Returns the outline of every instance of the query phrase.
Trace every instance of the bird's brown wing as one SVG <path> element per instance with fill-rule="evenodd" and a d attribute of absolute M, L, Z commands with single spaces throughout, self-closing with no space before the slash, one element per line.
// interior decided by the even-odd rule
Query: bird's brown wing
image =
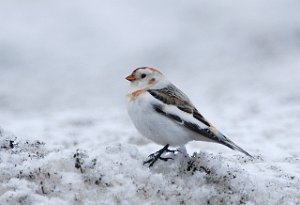
<path fill-rule="evenodd" d="M 162 102 L 169 105 L 173 105 L 177 107 L 179 109 L 187 113 L 192 114 L 194 118 L 205 124 L 206 126 L 210 127 L 211 125 L 198 111 L 193 105 L 187 96 L 181 91 L 173 85 L 171 85 L 161 89 L 151 89 L 147 90 L 153 97 Z"/>

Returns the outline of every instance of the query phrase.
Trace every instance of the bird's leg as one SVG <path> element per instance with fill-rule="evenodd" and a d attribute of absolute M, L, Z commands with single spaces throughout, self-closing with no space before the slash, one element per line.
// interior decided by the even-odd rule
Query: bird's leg
<path fill-rule="evenodd" d="M 163 148 L 156 152 L 150 155 L 149 154 L 150 159 L 146 161 L 144 161 L 144 165 L 149 163 L 149 167 L 153 166 L 154 163 L 159 159 L 165 161 L 170 160 L 168 159 L 173 159 L 171 158 L 165 157 L 161 157 L 161 155 L 165 152 L 170 152 L 174 153 L 176 151 L 174 150 L 170 150 L 168 149 L 169 145 L 168 143 L 167 145 L 163 147 Z"/>

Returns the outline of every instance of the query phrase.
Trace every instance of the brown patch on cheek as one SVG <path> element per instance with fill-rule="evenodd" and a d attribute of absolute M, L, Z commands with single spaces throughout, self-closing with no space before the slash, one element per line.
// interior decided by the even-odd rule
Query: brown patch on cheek
<path fill-rule="evenodd" d="M 151 78 L 148 82 L 149 84 L 153 84 L 156 80 L 155 78 Z"/>

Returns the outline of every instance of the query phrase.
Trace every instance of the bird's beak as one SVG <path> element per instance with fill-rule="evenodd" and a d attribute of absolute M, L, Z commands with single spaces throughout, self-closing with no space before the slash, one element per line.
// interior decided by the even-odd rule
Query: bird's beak
<path fill-rule="evenodd" d="M 132 75 L 130 75 L 125 78 L 125 79 L 129 81 L 133 81 L 137 79 Z"/>

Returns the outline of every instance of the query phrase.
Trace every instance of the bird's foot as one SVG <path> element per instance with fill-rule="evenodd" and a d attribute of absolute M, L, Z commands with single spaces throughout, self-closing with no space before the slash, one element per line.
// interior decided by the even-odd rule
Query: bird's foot
<path fill-rule="evenodd" d="M 168 149 L 169 145 L 168 144 L 160 150 L 154 153 L 149 155 L 150 160 L 144 161 L 144 165 L 149 163 L 149 167 L 153 166 L 156 161 L 159 160 L 168 161 L 170 159 L 174 159 L 169 157 L 164 157 L 160 156 L 165 152 L 169 152 L 174 153 L 176 152 L 176 150 L 172 150 Z"/>

